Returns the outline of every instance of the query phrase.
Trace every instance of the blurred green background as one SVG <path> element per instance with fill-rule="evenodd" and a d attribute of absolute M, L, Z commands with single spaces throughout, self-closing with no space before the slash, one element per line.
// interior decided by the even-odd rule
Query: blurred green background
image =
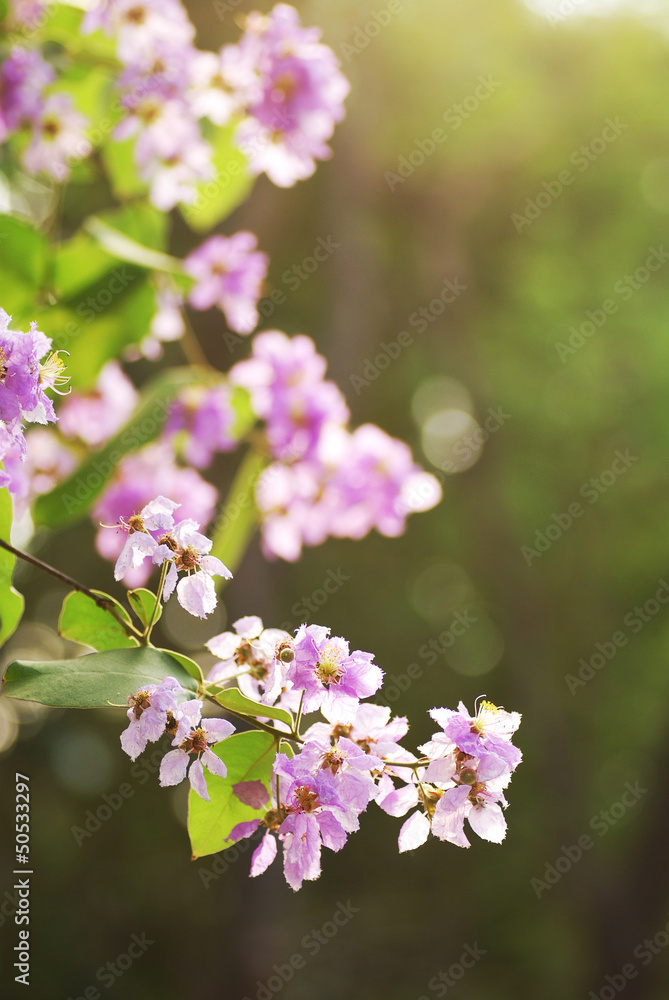
<path fill-rule="evenodd" d="M 623 987 L 627 999 L 662 1000 L 669 994 L 669 867 L 667 863 L 669 697 L 669 530 L 665 506 L 669 488 L 669 2 L 589 17 L 577 0 L 545 0 L 550 19 L 513 0 L 403 0 L 378 4 L 319 0 L 299 5 L 304 23 L 321 25 L 352 83 L 347 118 L 334 135 L 334 159 L 288 192 L 261 180 L 223 231 L 252 228 L 271 258 L 269 287 L 286 293 L 283 305 L 265 304 L 266 326 L 314 336 L 359 423 L 371 421 L 410 442 L 419 461 L 442 472 L 445 499 L 437 509 L 411 519 L 403 538 L 329 542 L 292 565 L 266 563 L 255 543 L 225 596 L 227 620 L 258 612 L 268 625 L 300 624 L 305 599 L 316 607 L 308 617 L 374 654 L 388 676 L 383 696 L 411 721 L 411 747 L 435 731 L 426 709 L 487 697 L 525 716 L 517 740 L 526 757 L 509 790 L 509 835 L 501 848 L 475 839 L 469 852 L 433 840 L 415 853 L 397 856 L 398 822 L 372 806 L 340 855 L 325 851 L 323 877 L 293 895 L 277 866 L 257 881 L 248 879 L 249 852 L 190 862 L 183 790 L 159 790 L 155 775 L 129 765 L 118 744 L 120 712 L 22 712 L 19 740 L 12 745 L 15 709 L 4 707 L 0 860 L 4 959 L 9 964 L 16 929 L 10 924 L 14 771 L 31 775 L 33 798 L 33 996 L 66 1000 L 96 985 L 102 996 L 149 1000 L 160 997 L 409 1000 L 450 995 L 473 1000 L 612 998 Z M 30 610 L 4 657 L 61 655 L 66 648 L 54 630 L 62 592 L 23 567 L 17 578 Z M 93 528 L 88 524 L 40 541 L 40 555 L 90 585 L 108 588 L 112 571 L 92 551 Z M 236 18 L 263 3 L 189 2 L 203 48 L 237 38 Z M 227 623 L 223 610 L 205 629 L 172 607 L 161 635 L 193 651 Z M 205 351 L 223 369 L 249 351 L 246 343 L 229 352 L 213 312 L 196 318 Z M 154 942 L 120 979 L 100 985 L 96 970 L 126 951 L 134 933 Z M 112 796 L 127 782 L 134 792 L 90 837 L 74 832 Z M 339 245 L 299 286 L 285 274 L 311 256 L 319 238 Z M 316 953 L 310 934 L 349 902 L 356 912 Z M 434 980 L 458 962 L 466 944 L 485 953 L 458 982 Z M 269 979 L 298 952 L 306 963 L 286 984 Z M 186 253 L 198 240 L 177 222 L 172 249 Z M 321 588 L 331 572 L 347 578 L 320 609 Z M 438 296 L 447 280 L 462 291 L 441 311 Z M 450 631 L 456 615 L 471 623 L 460 637 Z M 407 330 L 414 341 L 400 350 L 393 344 Z"/>

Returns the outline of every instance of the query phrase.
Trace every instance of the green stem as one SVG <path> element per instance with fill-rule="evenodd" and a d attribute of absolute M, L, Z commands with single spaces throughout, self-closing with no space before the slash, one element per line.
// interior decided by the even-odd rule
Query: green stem
<path fill-rule="evenodd" d="M 302 717 L 303 705 L 305 692 L 303 689 L 293 729 L 291 736 L 299 742 L 303 742 L 299 732 Z"/>
<path fill-rule="evenodd" d="M 258 728 L 272 735 L 278 745 L 280 738 L 285 738 L 287 734 L 280 731 L 271 726 L 260 721 L 254 717 L 246 715 L 242 713 L 234 711 L 226 706 L 222 706 L 217 702 L 218 707 L 223 709 L 226 713 L 230 714 L 239 719 L 245 721 Z"/>
<path fill-rule="evenodd" d="M 140 632 L 134 626 L 123 619 L 112 602 L 105 598 L 101 597 L 71 577 L 37 558 L 16 548 L 0 538 L 0 546 L 22 560 L 48 574 L 94 601 L 98 607 L 110 613 L 123 628 L 129 636 L 141 636 Z"/>
<path fill-rule="evenodd" d="M 152 630 L 155 623 L 159 607 L 161 607 L 161 598 L 167 573 L 171 563 L 165 560 L 161 568 L 161 574 L 156 596 L 156 600 L 149 623 L 142 638 L 142 645 L 150 645 L 150 639 Z"/>
<path fill-rule="evenodd" d="M 397 767 L 408 767 L 414 769 L 421 768 L 427 766 L 430 762 L 430 758 L 425 758 L 417 762 L 396 762 L 384 759 L 384 761 L 388 766 Z"/>

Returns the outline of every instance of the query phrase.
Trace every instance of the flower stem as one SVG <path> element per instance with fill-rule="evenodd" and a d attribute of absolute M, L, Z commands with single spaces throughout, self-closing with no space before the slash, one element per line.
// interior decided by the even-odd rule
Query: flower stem
<path fill-rule="evenodd" d="M 150 645 L 151 633 L 155 623 L 159 608 L 161 607 L 161 596 L 163 591 L 165 580 L 169 567 L 170 563 L 166 560 L 162 565 L 160 579 L 156 595 L 156 601 L 152 613 L 151 618 L 148 624 L 141 640 L 143 645 Z"/>
<path fill-rule="evenodd" d="M 0 546 L 22 560 L 48 574 L 94 601 L 98 607 L 110 613 L 130 636 L 140 636 L 141 634 L 132 624 L 125 621 L 120 615 L 113 602 L 97 594 L 68 575 L 53 567 L 34 556 L 16 548 L 0 538 Z"/>

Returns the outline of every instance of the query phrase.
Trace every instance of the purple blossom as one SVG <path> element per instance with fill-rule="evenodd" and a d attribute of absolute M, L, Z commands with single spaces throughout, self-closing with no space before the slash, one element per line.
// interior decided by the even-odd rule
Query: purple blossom
<path fill-rule="evenodd" d="M 200 311 L 216 306 L 222 310 L 231 329 L 242 334 L 250 334 L 258 323 L 257 303 L 260 297 L 262 283 L 267 274 L 268 256 L 256 250 L 257 240 L 254 234 L 242 230 L 230 237 L 212 236 L 184 260 L 184 270 L 195 279 L 196 283 L 189 295 L 189 304 Z"/>
<path fill-rule="evenodd" d="M 444 791 L 436 805 L 432 819 L 432 833 L 440 839 L 449 841 L 457 846 L 466 847 L 471 846 L 464 831 L 465 818 L 478 837 L 495 843 L 501 843 L 506 834 L 506 823 L 502 810 L 507 804 L 502 791 L 510 779 L 510 773 L 494 776 L 494 769 L 490 778 L 486 779 L 486 771 L 490 770 L 483 761 L 470 783 L 461 783 Z"/>
<path fill-rule="evenodd" d="M 246 89 L 243 99 L 248 116 L 237 129 L 236 138 L 239 145 L 249 158 L 252 174 L 265 172 L 276 185 L 288 186 L 311 175 L 315 169 L 315 160 L 329 158 L 331 151 L 327 145 L 336 124 L 344 115 L 343 102 L 349 91 L 349 83 L 339 70 L 339 63 L 331 49 L 319 42 L 320 30 L 313 28 L 302 28 L 297 10 L 285 4 L 278 4 L 268 16 L 253 12 L 247 19 L 245 33 L 236 49 L 239 64 L 252 72 L 255 79 Z"/>
<path fill-rule="evenodd" d="M 90 155 L 92 146 L 85 133 L 87 119 L 73 108 L 71 97 L 66 94 L 52 94 L 46 98 L 37 116 L 33 119 L 31 142 L 23 154 L 22 161 L 26 169 L 33 174 L 43 171 L 62 184 L 70 175 L 70 161 L 74 159 L 83 159 Z"/>
<path fill-rule="evenodd" d="M 167 532 L 174 526 L 173 512 L 181 505 L 160 495 L 143 507 L 139 513 L 131 516 L 128 521 L 121 517 L 117 528 L 128 532 L 128 536 L 116 563 L 114 575 L 116 580 L 122 579 L 129 570 L 135 570 L 142 566 L 146 558 L 153 559 L 159 546 L 157 541 L 150 532 Z"/>
<path fill-rule="evenodd" d="M 220 757 L 212 751 L 211 747 L 229 737 L 235 730 L 234 725 L 223 719 L 200 719 L 201 703 L 197 702 L 196 711 L 189 711 L 187 718 L 187 726 L 179 725 L 172 744 L 178 748 L 168 752 L 161 763 L 160 772 L 160 785 L 164 787 L 178 784 L 185 779 L 187 772 L 191 787 L 203 799 L 210 801 L 203 769 L 205 766 L 213 774 L 223 778 L 227 776 L 227 769 Z M 194 759 L 187 769 L 192 756 Z M 191 709 L 195 703 L 191 701 Z"/>
<path fill-rule="evenodd" d="M 335 384 L 323 378 L 327 365 L 325 358 L 318 354 L 311 339 L 302 335 L 290 338 L 280 331 L 267 331 L 254 337 L 252 358 L 238 363 L 230 371 L 230 381 L 246 388 L 251 394 L 254 412 L 266 425 L 266 433 L 273 457 L 291 461 L 314 455 L 325 427 L 329 425 L 344 425 L 349 417 L 349 411 L 341 393 Z"/>
<path fill-rule="evenodd" d="M 79 439 L 92 447 L 99 446 L 108 440 L 123 426 L 134 410 L 137 400 L 137 392 L 129 378 L 125 375 L 117 362 L 111 360 L 102 368 L 93 391 L 86 393 L 73 393 L 63 403 L 58 410 L 59 429 L 66 437 Z"/>
<path fill-rule="evenodd" d="M 406 717 L 395 717 L 391 720 L 391 711 L 389 707 L 367 702 L 359 704 L 351 723 L 343 724 L 334 717 L 330 723 L 314 723 L 306 733 L 306 739 L 325 739 L 346 737 L 367 753 L 371 753 L 380 758 L 391 758 L 395 760 L 416 759 L 398 746 L 399 740 L 405 737 L 408 731 L 408 722 Z"/>
<path fill-rule="evenodd" d="M 8 427 L 18 422 L 22 417 L 42 423 L 56 419 L 51 400 L 44 394 L 43 385 L 59 359 L 56 355 L 50 355 L 56 362 L 49 364 L 49 358 L 40 366 L 40 361 L 51 348 L 51 341 L 32 322 L 29 334 L 8 329 L 11 318 L 4 310 L 0 309 L 0 418 Z"/>
<path fill-rule="evenodd" d="M 179 339 L 185 331 L 185 324 L 181 308 L 183 304 L 183 298 L 171 278 L 165 275 L 156 275 L 156 312 L 153 316 L 149 330 L 149 335 L 142 341 L 140 348 L 145 357 L 154 360 L 162 355 L 162 343 Z"/>
<path fill-rule="evenodd" d="M 234 449 L 238 442 L 233 433 L 236 421 L 236 414 L 232 405 L 230 388 L 225 382 L 215 386 L 191 386 L 184 389 L 170 411 L 164 430 L 164 436 L 174 444 L 189 464 L 198 468 L 206 468 L 211 464 L 217 452 L 227 452 Z"/>
<path fill-rule="evenodd" d="M 55 74 L 49 64 L 45 62 L 39 49 L 24 49 L 18 46 L 13 48 L 9 56 L 4 62 L 0 71 L 0 142 L 4 142 L 8 135 L 16 130 L 25 122 L 30 122 L 38 117 L 42 108 L 44 88 L 53 81 Z"/>
<path fill-rule="evenodd" d="M 220 661 L 211 668 L 208 677 L 208 683 L 220 683 L 235 678 L 243 694 L 261 703 L 273 705 L 286 685 L 286 671 L 292 655 L 292 641 L 288 633 L 278 629 L 264 629 L 262 620 L 256 616 L 246 616 L 233 623 L 236 632 L 225 632 L 215 636 L 206 643 L 207 647 Z"/>
<path fill-rule="evenodd" d="M 142 129 L 137 142 L 135 154 L 140 176 L 150 184 L 150 200 L 159 210 L 168 211 L 179 203 L 191 204 L 197 199 L 196 186 L 198 182 L 212 178 L 215 172 L 211 161 L 212 153 L 211 147 L 203 140 L 197 125 L 180 102 L 168 100 L 156 121 Z"/>
<path fill-rule="evenodd" d="M 153 555 L 153 562 L 169 561 L 170 565 L 165 581 L 162 597 L 167 601 L 176 587 L 178 601 L 190 614 L 203 618 L 215 610 L 217 602 L 215 588 L 212 577 L 216 575 L 228 579 L 232 579 L 232 572 L 216 557 L 209 555 L 213 542 L 198 531 L 199 524 L 190 518 L 179 522 L 167 536 L 160 539 L 161 544 Z M 187 575 L 178 580 L 178 571 L 185 571 Z"/>
<path fill-rule="evenodd" d="M 59 438 L 55 432 L 49 429 L 37 427 L 29 431 L 25 437 L 25 454 L 23 462 L 20 449 L 12 448 L 13 440 L 10 435 L 8 453 L 4 454 L 5 471 L 8 477 L 8 487 L 13 496 L 14 514 L 15 520 L 25 515 L 34 499 L 38 496 L 49 492 L 78 466 L 78 458 Z M 3 433 L 7 433 L 5 427 L 0 423 L 0 461 L 3 461 Z"/>
<path fill-rule="evenodd" d="M 383 673 L 373 662 L 373 654 L 357 650 L 350 654 L 348 642 L 340 637 L 329 637 L 329 629 L 316 625 L 302 625 L 297 631 L 294 644 L 295 659 L 288 665 L 287 678 L 296 689 L 304 689 L 304 711 L 309 712 L 320 708 L 326 717 L 344 723 L 350 722 L 355 716 L 359 699 L 373 695 L 382 684 Z"/>
<path fill-rule="evenodd" d="M 116 561 L 126 541 L 115 528 L 106 526 L 119 524 L 122 517 L 126 520 L 158 495 L 169 497 L 180 504 L 180 513 L 200 524 L 208 523 L 213 515 L 217 498 L 217 491 L 212 485 L 204 481 L 194 469 L 178 467 L 174 462 L 173 453 L 169 445 L 163 443 L 148 446 L 136 453 L 127 456 L 119 462 L 114 476 L 94 507 L 92 513 L 93 522 L 100 527 L 96 537 L 96 548 L 103 557 Z M 146 564 L 127 572 L 124 577 L 125 585 L 132 587 L 142 586 L 147 580 L 151 572 L 151 565 Z"/>
<path fill-rule="evenodd" d="M 522 759 L 521 751 L 511 743 L 511 737 L 521 723 L 520 713 L 509 713 L 487 701 L 481 701 L 475 716 L 471 717 L 461 701 L 457 711 L 441 708 L 430 709 L 430 716 L 442 726 L 443 734 L 436 734 L 429 743 L 421 748 L 432 760 L 438 760 L 453 754 L 454 749 L 475 758 L 493 757 L 501 761 L 512 772 Z"/>
<path fill-rule="evenodd" d="M 129 724 L 120 737 L 122 748 L 133 761 L 144 751 L 148 742 L 155 742 L 162 736 L 168 723 L 168 718 L 178 713 L 177 696 L 184 690 L 174 677 L 166 677 L 157 685 L 148 685 L 128 697 L 129 708 L 127 712 Z"/>

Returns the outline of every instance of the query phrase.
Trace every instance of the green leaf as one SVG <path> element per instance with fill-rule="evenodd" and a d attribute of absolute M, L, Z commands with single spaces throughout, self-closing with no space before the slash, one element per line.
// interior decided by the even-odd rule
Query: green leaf
<path fill-rule="evenodd" d="M 201 183 L 197 188 L 197 196 L 193 205 L 184 205 L 179 208 L 188 225 L 197 232 L 208 230 L 230 214 L 248 195 L 255 180 L 249 173 L 247 158 L 232 141 L 235 125 L 217 129 L 213 142 L 214 153 L 213 160 L 217 175 L 211 180 Z"/>
<path fill-rule="evenodd" d="M 128 635 L 120 623 L 109 611 L 99 607 L 89 597 L 75 590 L 64 599 L 59 620 L 59 632 L 62 637 L 90 646 L 97 651 L 105 651 L 120 648 L 134 647 L 138 645 L 137 639 Z M 123 606 L 112 597 L 100 591 L 93 591 L 114 605 L 118 614 L 127 624 L 131 624 L 130 618 Z"/>
<path fill-rule="evenodd" d="M 185 689 L 195 692 L 198 685 L 176 660 L 165 653 L 149 647 L 141 647 L 133 649 L 119 649 L 85 655 L 74 659 L 46 662 L 15 661 L 7 668 L 2 689 L 5 696 L 21 700 L 32 701 L 54 707 L 92 708 L 113 705 L 125 705 L 129 696 L 147 684 L 159 684 L 166 676 L 173 676 Z"/>
<path fill-rule="evenodd" d="M 266 806 L 255 808 L 245 804 L 234 794 L 233 786 L 242 782 L 259 781 L 269 792 L 272 766 L 275 756 L 276 744 L 269 734 L 261 732 L 247 732 L 234 735 L 216 745 L 213 750 L 226 764 L 228 771 L 225 780 L 204 770 L 211 802 L 206 802 L 191 790 L 189 797 L 188 826 L 194 859 L 223 850 L 233 845 L 225 842 L 232 829 L 239 823 L 261 818 L 267 810 Z"/>
<path fill-rule="evenodd" d="M 5 549 L 0 548 L 0 646 L 12 635 L 19 623 L 24 609 L 24 598 L 11 584 L 16 558 Z M 5 542 L 10 542 L 10 532 L 12 521 L 12 502 L 8 489 L 4 488 L 0 490 L 0 536 Z"/>
<path fill-rule="evenodd" d="M 8 215 L 0 215 L 0 270 L 3 274 L 2 307 L 9 313 L 18 313 L 22 309 L 21 319 L 26 315 L 25 309 L 34 308 L 34 301 L 42 290 L 46 278 L 48 259 L 48 246 L 45 237 L 28 224 Z"/>
<path fill-rule="evenodd" d="M 231 486 L 221 514 L 213 529 L 213 546 L 210 554 L 222 560 L 231 571 L 235 572 L 258 522 L 258 516 L 255 500 L 255 488 L 259 477 L 267 463 L 266 457 L 253 450 L 249 450 L 240 466 Z"/>
<path fill-rule="evenodd" d="M 128 598 L 132 608 L 135 613 L 146 629 L 155 612 L 154 623 L 159 620 L 162 615 L 162 606 L 159 602 L 156 610 L 157 595 L 145 588 L 139 588 L 137 589 L 128 591 Z"/>
<path fill-rule="evenodd" d="M 158 436 L 163 426 L 172 401 L 182 387 L 196 380 L 198 374 L 190 368 L 169 369 L 148 385 L 140 396 L 140 403 L 130 421 L 103 447 L 94 453 L 66 480 L 49 493 L 38 497 L 32 513 L 36 524 L 57 527 L 77 522 L 83 517 L 104 489 L 123 455 L 143 447 Z"/>
<path fill-rule="evenodd" d="M 200 684 L 204 680 L 201 668 L 195 661 L 181 653 L 172 650 L 164 649 L 163 651 L 178 661 L 188 673 Z"/>
<path fill-rule="evenodd" d="M 235 687 L 224 691 L 216 696 L 216 700 L 223 708 L 255 718 L 268 718 L 280 720 L 292 728 L 294 720 L 287 710 L 270 706 L 262 705 L 247 698 Z"/>
<path fill-rule="evenodd" d="M 96 218 L 133 240 L 153 250 L 162 251 L 167 247 L 170 216 L 149 204 L 138 202 L 130 205 L 98 212 Z"/>
<path fill-rule="evenodd" d="M 85 227 L 99 244 L 111 255 L 140 266 L 146 269 L 181 274 L 183 270 L 181 261 L 174 257 L 147 247 L 107 224 L 100 219 L 93 216 L 86 221 Z"/>
<path fill-rule="evenodd" d="M 120 357 L 125 347 L 140 343 L 145 337 L 156 309 L 155 292 L 148 278 L 142 270 L 127 264 L 120 265 L 106 273 L 93 284 L 73 294 L 70 300 L 29 315 L 47 335 L 53 338 L 55 349 L 68 351 L 70 355 L 67 364 L 72 386 L 78 391 L 92 386 L 106 361 Z"/>
<path fill-rule="evenodd" d="M 118 258 L 114 258 L 86 233 L 80 231 L 73 237 L 64 243 L 55 251 L 54 270 L 54 287 L 59 298 L 71 299 L 98 282 L 111 271 L 115 263 L 120 262 Z"/>
<path fill-rule="evenodd" d="M 134 154 L 135 142 L 133 138 L 123 141 L 114 141 L 106 143 L 101 149 L 101 156 L 108 174 L 114 195 L 121 200 L 145 194 L 148 190 L 148 186 L 139 175 L 135 161 Z"/>
<path fill-rule="evenodd" d="M 232 431 L 233 436 L 237 439 L 243 438 L 254 425 L 257 421 L 257 417 L 253 409 L 251 399 L 251 394 L 245 387 L 236 385 L 232 388 L 231 405 L 235 413 L 235 422 Z"/>

